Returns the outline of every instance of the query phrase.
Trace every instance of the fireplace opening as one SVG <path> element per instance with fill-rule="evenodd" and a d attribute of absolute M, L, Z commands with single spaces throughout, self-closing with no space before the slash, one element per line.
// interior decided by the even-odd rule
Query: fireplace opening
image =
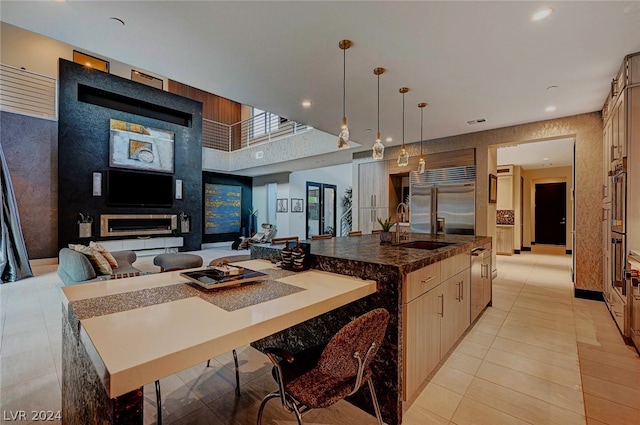
<path fill-rule="evenodd" d="M 102 237 L 115 236 L 139 236 L 150 235 L 171 234 L 177 227 L 177 215 L 162 215 L 158 214 L 144 215 L 129 214 L 125 215 L 121 214 L 113 215 L 101 215 L 101 230 L 100 234 Z"/>

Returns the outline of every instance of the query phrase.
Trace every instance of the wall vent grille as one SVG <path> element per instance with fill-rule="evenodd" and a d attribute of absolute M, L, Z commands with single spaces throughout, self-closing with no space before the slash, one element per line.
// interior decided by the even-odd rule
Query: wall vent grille
<path fill-rule="evenodd" d="M 0 110 L 25 115 L 52 120 L 58 120 L 57 92 L 58 88 L 57 80 L 53 78 L 22 69 L 3 64 L 0 64 Z"/>

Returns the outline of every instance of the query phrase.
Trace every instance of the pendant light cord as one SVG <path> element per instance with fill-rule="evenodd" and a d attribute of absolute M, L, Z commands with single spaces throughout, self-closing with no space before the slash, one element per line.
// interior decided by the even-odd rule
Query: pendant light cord
<path fill-rule="evenodd" d="M 346 49 L 343 49 L 343 117 L 346 117 Z"/>
<path fill-rule="evenodd" d="M 420 152 L 422 157 L 423 153 L 423 148 L 422 150 L 423 142 L 423 112 L 424 108 L 421 108 L 421 133 L 420 131 L 421 146 L 420 144 L 421 150 Z"/>
<path fill-rule="evenodd" d="M 405 142 L 405 93 L 402 93 L 403 106 L 402 115 L 402 146 L 404 150 Z"/>
<path fill-rule="evenodd" d="M 379 84 L 380 74 L 378 74 L 377 77 L 378 78 L 377 85 L 377 133 L 380 133 L 379 129 L 380 125 L 379 126 L 380 120 L 380 95 Z"/>

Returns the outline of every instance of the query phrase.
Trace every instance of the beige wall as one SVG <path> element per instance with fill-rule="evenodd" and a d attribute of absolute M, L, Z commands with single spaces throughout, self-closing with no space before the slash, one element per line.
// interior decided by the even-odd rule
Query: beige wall
<path fill-rule="evenodd" d="M 69 45 L 11 25 L 0 21 L 0 63 L 18 68 L 24 67 L 28 71 L 58 79 L 58 58 L 63 58 L 72 62 L 74 46 Z M 169 80 L 152 72 L 139 68 L 133 68 L 129 65 L 107 58 L 83 49 L 75 49 L 81 52 L 110 62 L 110 74 L 130 79 L 132 70 L 134 69 L 155 77 L 163 79 L 163 89 L 167 90 Z"/>
<path fill-rule="evenodd" d="M 524 229 L 524 246 L 530 247 L 535 234 L 535 218 L 534 194 L 535 184 L 542 183 L 549 183 L 566 182 L 566 247 L 567 251 L 572 249 L 572 242 L 571 233 L 573 221 L 573 216 L 571 196 L 572 182 L 572 167 L 558 167 L 556 168 L 547 168 L 528 170 L 523 170 L 524 182 Z"/>
<path fill-rule="evenodd" d="M 576 173 L 575 192 L 576 224 L 576 244 L 573 248 L 576 257 L 575 278 L 575 288 L 580 289 L 601 291 L 601 259 L 600 220 L 602 196 L 601 192 L 602 146 L 602 119 L 600 111 L 584 114 L 485 131 L 432 140 L 424 144 L 427 154 L 476 147 L 477 182 L 476 191 L 476 214 L 477 234 L 495 237 L 495 205 L 488 204 L 488 172 L 495 173 L 496 155 L 495 148 L 499 145 L 516 144 L 563 138 L 574 138 L 576 145 Z M 420 147 L 419 143 L 406 145 L 410 155 L 419 155 Z M 393 157 L 399 155 L 399 146 L 386 148 L 385 156 Z"/>

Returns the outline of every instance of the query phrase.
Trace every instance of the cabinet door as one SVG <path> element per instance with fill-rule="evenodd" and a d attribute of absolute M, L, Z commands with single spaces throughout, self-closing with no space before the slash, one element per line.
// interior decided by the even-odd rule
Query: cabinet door
<path fill-rule="evenodd" d="M 610 178 L 608 174 L 610 169 L 611 158 L 612 134 L 612 120 L 610 119 L 606 122 L 603 134 L 603 168 L 602 172 L 603 176 L 603 202 L 610 202 L 611 198 L 610 187 Z"/>
<path fill-rule="evenodd" d="M 471 286 L 470 269 L 467 269 L 455 277 L 460 280 L 459 287 L 460 295 L 457 306 L 456 313 L 456 340 L 464 333 L 471 323 L 471 307 L 470 292 Z"/>
<path fill-rule="evenodd" d="M 603 295 L 606 301 L 609 295 L 610 281 L 612 275 L 611 270 L 611 234 L 610 230 L 611 226 L 611 203 L 604 203 L 602 209 L 602 250 L 603 261 L 602 268 L 602 285 Z"/>
<path fill-rule="evenodd" d="M 358 220 L 359 220 L 359 230 L 362 230 L 363 234 L 370 234 L 372 230 L 377 229 L 382 229 L 377 221 L 377 218 L 380 218 L 384 221 L 388 216 L 388 208 L 360 208 Z"/>
<path fill-rule="evenodd" d="M 440 361 L 440 327 L 441 295 L 438 287 L 437 287 L 405 305 L 405 332 L 406 338 L 404 356 L 404 383 L 403 400 L 408 400 L 427 378 Z"/>
<path fill-rule="evenodd" d="M 366 207 L 373 208 L 388 207 L 389 203 L 388 199 L 389 179 L 385 161 L 377 161 L 379 162 L 364 163 L 359 165 L 359 208 Z"/>
<path fill-rule="evenodd" d="M 414 271 L 407 274 L 406 281 L 406 289 L 405 302 L 409 302 L 429 291 L 440 284 L 440 262 L 438 262 Z"/>
<path fill-rule="evenodd" d="M 441 293 L 442 298 L 441 302 L 440 339 L 440 358 L 444 357 L 451 347 L 454 345 L 458 338 L 458 328 L 457 321 L 460 293 L 460 280 L 457 275 L 441 283 Z"/>
<path fill-rule="evenodd" d="M 513 209 L 513 204 L 512 200 L 513 196 L 513 190 L 512 175 L 506 176 L 498 176 L 497 187 L 497 199 L 496 208 L 499 210 L 509 210 Z"/>
<path fill-rule="evenodd" d="M 627 128 L 626 97 L 624 90 L 620 95 L 621 99 L 618 105 L 618 154 L 620 158 L 627 156 Z"/>
<path fill-rule="evenodd" d="M 483 265 L 483 269 L 482 273 L 483 277 L 483 290 L 484 294 L 482 306 L 483 309 L 486 306 L 491 302 L 492 298 L 492 266 L 491 255 L 489 255 L 489 261 Z"/>

